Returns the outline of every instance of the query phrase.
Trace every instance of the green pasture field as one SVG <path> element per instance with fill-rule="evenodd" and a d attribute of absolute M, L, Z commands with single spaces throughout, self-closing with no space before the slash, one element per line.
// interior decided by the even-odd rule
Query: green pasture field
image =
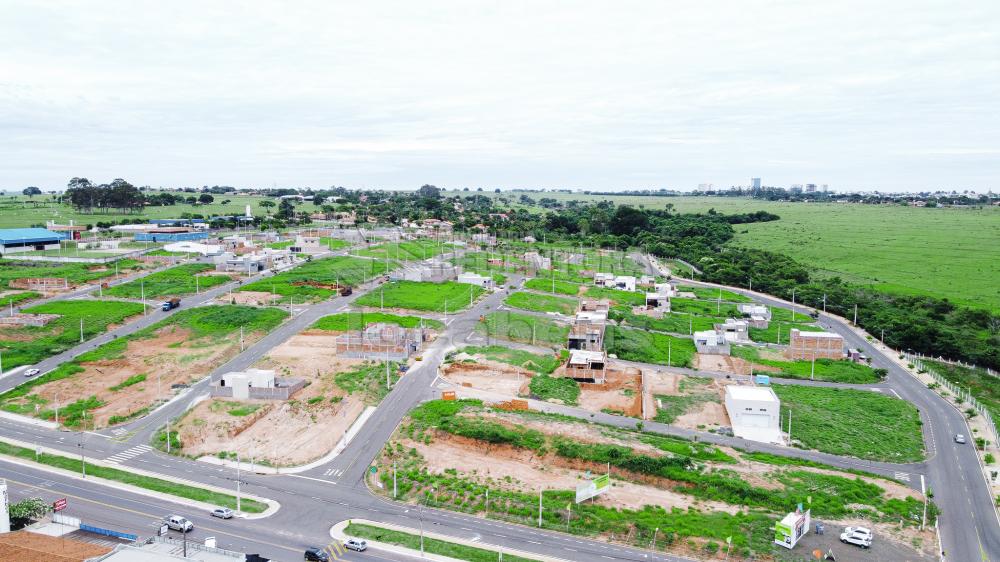
<path fill-rule="evenodd" d="M 361 330 L 371 324 L 384 323 L 397 325 L 406 328 L 424 327 L 441 330 L 445 325 L 437 320 L 412 316 L 405 316 L 376 312 L 365 312 L 361 311 L 335 314 L 323 317 L 316 321 L 309 329 L 332 331 L 342 331 Z"/>
<path fill-rule="evenodd" d="M 579 293 L 580 284 L 567 281 L 538 278 L 528 279 L 524 284 L 525 288 L 543 292 L 552 292 L 563 295 L 577 296 Z"/>
<path fill-rule="evenodd" d="M 519 291 L 511 294 L 504 300 L 504 304 L 511 307 L 526 310 L 540 312 L 556 312 L 565 315 L 574 315 L 578 302 L 574 299 L 561 297 L 550 295 Z"/>
<path fill-rule="evenodd" d="M 333 284 L 339 281 L 343 285 L 356 286 L 386 272 L 385 262 L 346 256 L 335 256 L 311 261 L 279 274 L 243 286 L 238 290 L 273 293 L 281 297 L 278 302 L 287 304 L 291 298 L 298 302 L 313 302 L 327 299 L 337 293 L 331 288 L 310 286 L 306 283 L 313 282 Z"/>
<path fill-rule="evenodd" d="M 524 368 L 538 373 L 550 374 L 561 364 L 561 360 L 552 355 L 544 355 L 498 345 L 489 346 L 468 346 L 460 349 L 459 352 L 474 356 L 478 355 L 490 360 L 496 361 Z"/>
<path fill-rule="evenodd" d="M 160 329 L 173 325 L 191 330 L 190 341 L 201 340 L 213 343 L 239 331 L 241 326 L 246 333 L 269 331 L 281 323 L 287 316 L 286 312 L 277 308 L 262 308 L 245 306 L 217 305 L 183 309 L 172 316 L 125 337 L 118 338 L 82 354 L 47 373 L 32 379 L 0 395 L 0 409 L 26 415 L 36 415 L 44 419 L 51 419 L 55 417 L 54 409 L 40 409 L 48 403 L 44 398 L 32 393 L 33 389 L 58 380 L 69 378 L 85 370 L 82 364 L 91 362 L 122 357 L 130 341 L 154 338 Z M 59 407 L 60 423 L 68 427 L 74 427 L 80 424 L 86 412 L 104 406 L 97 398 L 92 397 Z M 64 303 L 78 303 L 112 305 L 118 310 L 134 307 L 140 311 L 142 305 L 126 302 L 76 301 L 59 301 L 36 307 L 41 308 Z M 36 414 L 36 405 L 40 410 Z"/>
<path fill-rule="evenodd" d="M 834 382 L 860 384 L 866 384 L 878 382 L 884 378 L 883 371 L 874 369 L 866 365 L 845 360 L 815 359 L 815 380 Z M 790 361 L 767 359 L 762 359 L 757 349 L 749 346 L 732 346 L 731 351 L 732 356 L 743 358 L 755 364 L 778 368 L 780 372 L 773 375 L 778 377 L 798 379 L 810 379 L 813 372 L 813 365 L 811 361 L 802 360 Z"/>
<path fill-rule="evenodd" d="M 216 215 L 243 215 L 247 204 L 250 204 L 255 215 L 263 216 L 269 213 L 258 204 L 269 197 L 238 195 L 229 196 L 212 194 L 216 201 L 207 205 L 194 205 L 182 204 L 160 207 L 145 207 L 141 213 L 121 213 L 111 212 L 81 213 L 74 210 L 71 205 L 55 203 L 47 194 L 30 198 L 20 195 L 15 198 L 5 197 L 0 201 L 0 228 L 15 228 L 36 225 L 43 226 L 48 220 L 53 220 L 60 224 L 67 224 L 72 219 L 76 224 L 91 225 L 101 222 L 119 221 L 125 219 L 154 219 L 177 218 L 183 213 L 201 214 L 205 216 Z M 227 199 L 231 201 L 225 205 L 220 202 Z M 198 194 L 184 193 L 184 197 Z M 306 208 L 312 207 L 312 203 L 306 203 Z"/>
<path fill-rule="evenodd" d="M 144 294 L 147 299 L 165 296 L 182 296 L 194 293 L 198 290 L 204 290 L 231 281 L 230 277 L 223 275 L 198 275 L 203 272 L 214 270 L 213 264 L 195 263 L 180 265 L 145 276 L 140 280 L 136 280 L 113 287 L 103 292 L 107 295 L 126 298 L 140 298 Z"/>
<path fill-rule="evenodd" d="M 109 325 L 122 323 L 128 318 L 142 313 L 142 305 L 137 303 L 90 300 L 61 300 L 38 305 L 24 309 L 25 313 L 46 314 L 59 314 L 59 318 L 53 320 L 44 326 L 6 327 L 0 330 L 0 351 L 2 355 L 4 369 L 33 364 L 80 344 L 80 321 L 83 320 L 83 332 L 84 340 L 90 339 L 106 331 Z"/>
<path fill-rule="evenodd" d="M 84 284 L 116 274 L 114 264 L 103 265 L 79 263 L 64 263 L 33 261 L 19 261 L 15 259 L 0 259 L 0 288 L 7 288 L 12 280 L 23 278 L 65 278 L 70 286 Z M 142 269 L 144 264 L 130 259 L 118 260 L 118 270 L 120 274 Z"/>
<path fill-rule="evenodd" d="M 481 334 L 486 335 L 488 339 L 507 339 L 535 345 L 552 345 L 558 347 L 564 347 L 567 342 L 569 327 L 555 322 L 551 319 L 508 311 L 487 313 L 485 321 L 476 324 L 476 331 Z"/>
<path fill-rule="evenodd" d="M 639 362 L 660 364 L 678 367 L 690 367 L 692 359 L 696 351 L 693 340 L 685 338 L 679 338 L 660 333 L 612 326 L 608 326 L 605 335 L 605 348 L 608 353 L 616 355 L 620 359 Z"/>
<path fill-rule="evenodd" d="M 801 442 L 803 447 L 833 454 L 851 456 L 871 460 L 904 463 L 924 460 L 924 448 L 918 411 L 913 405 L 903 400 L 874 391 L 790 385 L 772 385 L 781 402 L 782 429 L 786 431 L 790 409 L 792 418 L 792 440 Z"/>
<path fill-rule="evenodd" d="M 483 294 L 483 289 L 474 285 L 449 281 L 440 283 L 405 281 L 395 281 L 375 288 L 370 292 L 354 301 L 357 305 L 377 308 L 382 307 L 441 312 L 455 312 L 465 309 Z"/>

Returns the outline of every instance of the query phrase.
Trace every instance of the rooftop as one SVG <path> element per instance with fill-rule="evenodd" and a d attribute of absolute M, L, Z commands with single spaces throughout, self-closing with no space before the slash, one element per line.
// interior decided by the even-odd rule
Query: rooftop
<path fill-rule="evenodd" d="M 585 364 L 596 361 L 600 362 L 605 361 L 605 352 L 601 351 L 573 350 L 571 353 L 569 361 L 570 364 Z"/>
<path fill-rule="evenodd" d="M 82 562 L 91 558 L 107 554 L 111 548 L 94 544 L 25 531 L 17 531 L 0 535 L 0 560 L 6 560 L 22 562 Z"/>
<path fill-rule="evenodd" d="M 11 229 L 0 229 L 0 244 L 33 242 L 55 240 L 61 240 L 65 238 L 63 234 L 55 232 L 42 228 L 15 228 Z"/>
<path fill-rule="evenodd" d="M 764 401 L 776 403 L 780 401 L 771 387 L 761 386 L 750 386 L 728 385 L 725 393 L 735 399 L 741 400 Z"/>
<path fill-rule="evenodd" d="M 799 337 L 812 338 L 841 338 L 843 337 L 839 334 L 828 332 L 802 331 L 797 329 L 793 329 L 792 332 L 797 334 Z"/>

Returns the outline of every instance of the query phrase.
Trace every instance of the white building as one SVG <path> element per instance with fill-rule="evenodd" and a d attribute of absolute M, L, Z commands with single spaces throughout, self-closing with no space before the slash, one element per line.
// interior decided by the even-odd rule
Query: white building
<path fill-rule="evenodd" d="M 729 343 L 726 339 L 724 333 L 718 330 L 709 330 L 705 331 L 698 331 L 693 334 L 693 339 L 698 353 L 704 354 L 729 355 L 731 350 Z"/>
<path fill-rule="evenodd" d="M 496 285 L 492 277 L 485 276 L 471 272 L 464 272 L 457 276 L 457 282 L 475 285 L 487 290 L 491 289 Z"/>
<path fill-rule="evenodd" d="M 728 385 L 726 389 L 725 404 L 733 429 L 734 435 L 750 440 L 765 443 L 784 444 L 780 426 L 780 400 L 771 388 L 766 386 L 750 386 Z"/>
<path fill-rule="evenodd" d="M 637 279 L 633 276 L 616 276 L 613 281 L 613 288 L 626 291 L 634 292 L 636 289 Z"/>
<path fill-rule="evenodd" d="M 543 256 L 537 252 L 528 252 L 523 255 L 523 257 L 529 268 L 536 270 L 548 270 L 552 269 L 552 262 L 551 258 Z"/>
<path fill-rule="evenodd" d="M 221 246 L 204 244 L 190 241 L 183 241 L 164 245 L 163 249 L 170 252 L 191 253 L 196 253 L 205 256 L 212 256 L 219 255 L 223 252 Z"/>
<path fill-rule="evenodd" d="M 606 273 L 598 272 L 594 274 L 594 284 L 597 286 L 612 286 L 614 281 L 615 277 L 613 273 Z"/>
<path fill-rule="evenodd" d="M 244 371 L 238 371 L 226 373 L 222 375 L 219 381 L 219 386 L 233 388 L 233 399 L 249 399 L 250 388 L 271 388 L 275 387 L 275 371 L 251 368 Z"/>
<path fill-rule="evenodd" d="M 747 343 L 750 341 L 749 334 L 749 323 L 743 320 L 729 318 L 723 324 L 715 324 L 716 331 L 721 331 L 724 335 L 726 341 L 730 343 Z"/>
<path fill-rule="evenodd" d="M 756 328 L 767 329 L 771 318 L 771 310 L 765 305 L 754 303 L 737 304 L 737 310 L 748 319 L 751 326 Z"/>

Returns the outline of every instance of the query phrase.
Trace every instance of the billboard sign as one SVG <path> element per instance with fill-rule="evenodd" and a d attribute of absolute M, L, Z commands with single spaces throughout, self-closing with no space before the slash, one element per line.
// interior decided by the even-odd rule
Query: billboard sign
<path fill-rule="evenodd" d="M 576 490 L 576 503 L 580 503 L 603 493 L 610 489 L 610 476 L 606 474 L 597 476 L 585 483 L 578 486 Z"/>
<path fill-rule="evenodd" d="M 67 498 L 62 498 L 56 500 L 53 504 L 53 511 L 58 512 L 64 510 L 67 506 Z"/>

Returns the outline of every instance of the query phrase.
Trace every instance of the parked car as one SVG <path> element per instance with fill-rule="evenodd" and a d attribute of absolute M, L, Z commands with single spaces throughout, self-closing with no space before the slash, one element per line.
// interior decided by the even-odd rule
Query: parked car
<path fill-rule="evenodd" d="M 172 515 L 166 518 L 165 523 L 170 529 L 184 533 L 190 532 L 195 528 L 192 522 L 181 516 L 177 515 Z"/>
<path fill-rule="evenodd" d="M 231 519 L 234 515 L 232 509 L 222 507 L 214 509 L 211 513 L 212 516 L 217 517 L 223 519 Z"/>
<path fill-rule="evenodd" d="M 869 528 L 857 526 L 858 527 L 848 526 L 844 532 L 848 534 L 856 534 L 868 537 L 869 539 L 873 538 L 873 532 Z"/>
<path fill-rule="evenodd" d="M 27 377 L 31 377 L 36 375 L 40 373 L 40 370 L 36 368 L 30 368 L 25 371 L 24 376 Z"/>
<path fill-rule="evenodd" d="M 872 537 L 863 533 L 857 532 L 851 533 L 845 532 L 840 535 L 841 542 L 858 546 L 864 549 L 870 548 L 872 541 Z"/>
<path fill-rule="evenodd" d="M 304 560 L 312 562 L 329 562 L 329 554 L 319 547 L 308 547 L 304 553 Z"/>
<path fill-rule="evenodd" d="M 964 435 L 960 434 L 956 434 L 954 438 L 955 443 L 960 444 L 964 444 L 966 443 L 966 439 Z"/>
<path fill-rule="evenodd" d="M 345 548 L 359 552 L 365 551 L 367 548 L 367 544 L 365 540 L 353 538 L 348 538 L 344 543 Z"/>

